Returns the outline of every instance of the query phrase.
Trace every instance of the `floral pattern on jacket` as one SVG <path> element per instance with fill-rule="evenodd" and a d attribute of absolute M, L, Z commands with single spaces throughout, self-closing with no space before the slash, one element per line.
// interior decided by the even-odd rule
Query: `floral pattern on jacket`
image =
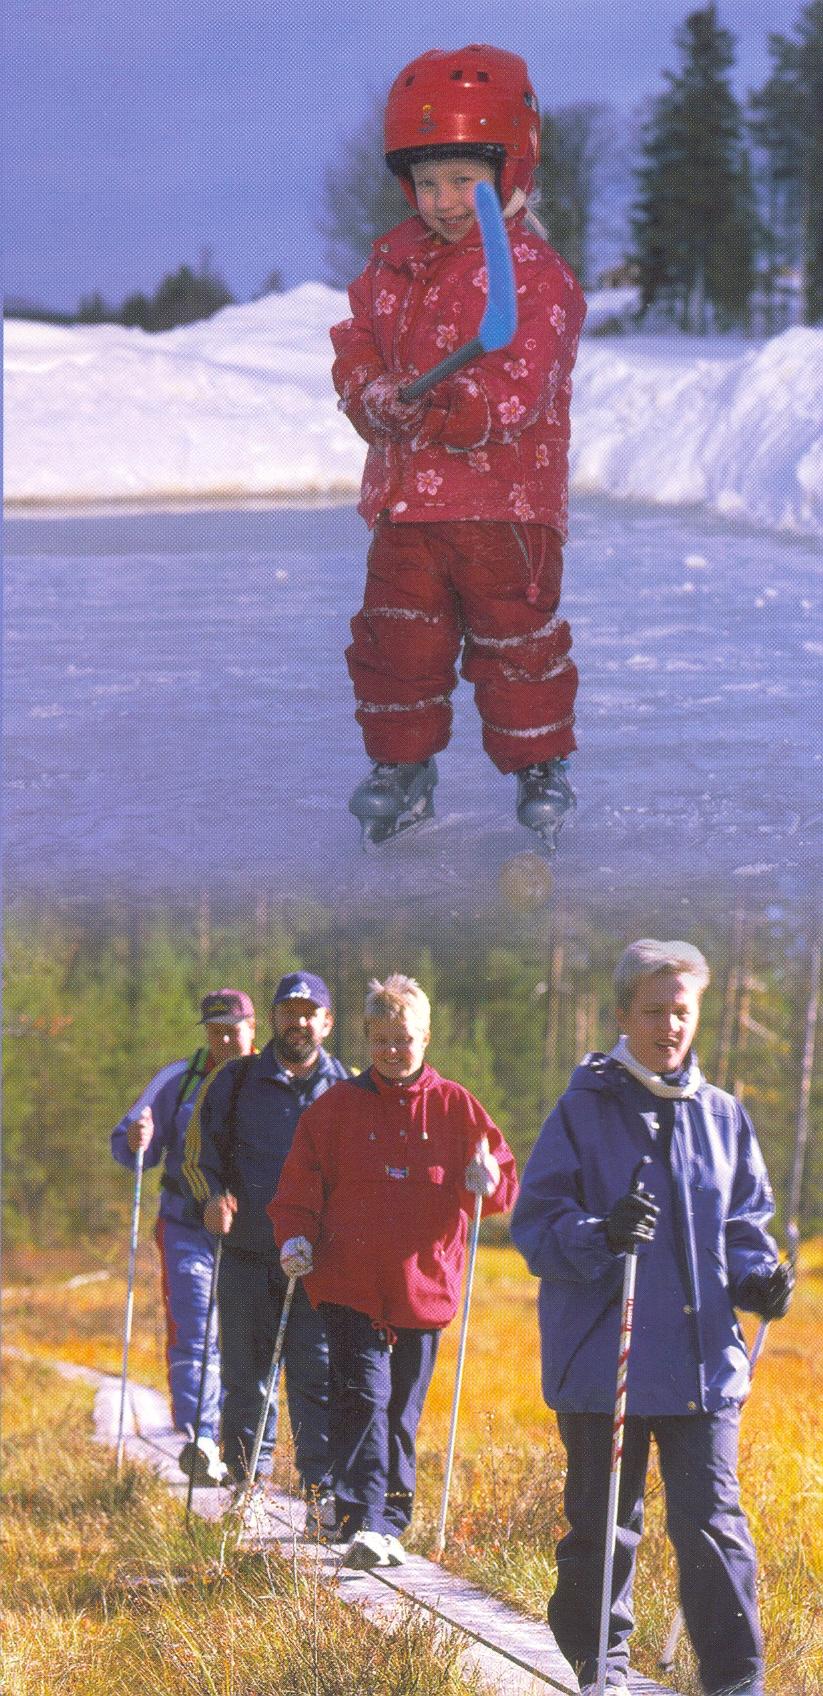
<path fill-rule="evenodd" d="M 487 279 L 478 227 L 456 244 L 446 244 L 430 232 L 418 216 L 405 221 L 376 243 L 366 269 L 349 290 L 352 316 L 330 330 L 335 353 L 333 376 L 342 409 L 369 445 L 359 510 L 371 527 L 383 511 L 396 523 L 470 519 L 546 523 L 566 535 L 571 375 L 585 313 L 585 300 L 572 272 L 546 241 L 527 230 L 522 212 L 508 224 L 517 288 L 518 326 L 509 347 L 482 356 L 431 390 L 423 419 L 376 427 L 363 398 L 370 384 L 387 373 L 412 376 L 425 371 L 476 335 L 486 302 Z"/>

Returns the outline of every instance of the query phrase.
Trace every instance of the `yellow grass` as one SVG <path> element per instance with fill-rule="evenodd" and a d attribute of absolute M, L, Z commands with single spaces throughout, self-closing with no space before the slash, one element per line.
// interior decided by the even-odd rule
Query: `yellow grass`
<path fill-rule="evenodd" d="M 458 1671 L 458 1639 L 408 1612 L 387 1631 L 379 1631 L 320 1585 L 311 1569 L 299 1573 L 288 1559 L 236 1551 L 220 1527 L 195 1521 L 187 1534 L 181 1510 L 153 1475 L 127 1464 L 117 1479 L 111 1452 L 93 1444 L 89 1434 L 92 1391 L 63 1383 L 50 1371 L 13 1362 L 5 1370 L 2 1568 L 0 1595 L 0 1686 L 4 1696 L 260 1696 L 464 1696 L 479 1692 L 479 1681 L 467 1682 Z"/>
<path fill-rule="evenodd" d="M 534 1283 L 518 1255 L 508 1247 L 481 1246 L 478 1258 L 450 1513 L 447 1564 L 539 1617 L 552 1584 L 554 1543 L 562 1528 L 562 1455 L 552 1418 L 541 1401 Z M 788 1318 L 770 1329 L 744 1416 L 741 1470 L 745 1500 L 761 1559 L 760 1593 L 767 1652 L 769 1696 L 816 1696 L 823 1687 L 823 1636 L 820 1610 L 823 1455 L 823 1414 L 820 1391 L 820 1293 L 823 1282 L 823 1241 L 804 1244 L 798 1290 Z M 43 1355 L 57 1355 L 110 1371 L 120 1372 L 124 1280 L 113 1272 L 109 1281 L 62 1291 L 42 1286 L 6 1302 L 6 1339 Z M 676 1605 L 676 1573 L 664 1532 L 662 1493 L 654 1473 L 649 1488 L 647 1530 L 641 1553 L 633 1656 L 637 1669 L 655 1677 L 656 1659 Z M 438 1511 L 458 1338 L 456 1322 L 445 1335 L 420 1434 L 420 1487 L 412 1544 L 423 1552 L 431 1551 Z M 164 1387 L 161 1317 L 155 1251 L 148 1241 L 141 1247 L 130 1372 L 139 1381 Z M 698 1689 L 689 1647 L 684 1639 L 675 1668 L 675 1681 L 689 1696 Z M 281 1466 L 288 1475 L 287 1425 L 284 1416 Z"/>

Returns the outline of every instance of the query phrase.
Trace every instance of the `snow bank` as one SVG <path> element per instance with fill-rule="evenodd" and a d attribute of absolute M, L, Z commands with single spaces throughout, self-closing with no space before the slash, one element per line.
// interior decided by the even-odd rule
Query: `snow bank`
<path fill-rule="evenodd" d="M 329 379 L 329 326 L 348 312 L 345 294 L 307 283 L 286 294 L 225 310 L 207 322 L 155 336 L 114 326 L 59 328 L 11 320 L 5 330 L 6 500 L 19 503 L 351 494 L 358 489 L 365 447 L 338 409 Z M 823 330 L 793 329 L 765 344 L 633 335 L 583 340 L 575 378 L 572 476 L 574 488 L 658 503 L 695 503 L 773 528 L 823 535 Z M 619 291 L 591 299 L 589 325 L 595 327 L 618 302 Z"/>

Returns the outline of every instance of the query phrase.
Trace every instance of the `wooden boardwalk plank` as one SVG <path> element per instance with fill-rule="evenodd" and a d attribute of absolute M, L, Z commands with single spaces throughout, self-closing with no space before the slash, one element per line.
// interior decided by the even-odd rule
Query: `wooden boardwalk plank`
<path fill-rule="evenodd" d="M 434 1562 L 409 1554 L 406 1566 L 363 1573 L 340 1567 L 339 1556 L 317 1543 L 303 1540 L 304 1503 L 280 1491 L 266 1490 L 265 1515 L 260 1531 L 242 1534 L 241 1540 L 252 1546 L 278 1548 L 290 1560 L 296 1553 L 302 1565 L 315 1570 L 323 1581 L 334 1584 L 341 1600 L 359 1605 L 376 1622 L 398 1619 L 406 1609 L 420 1607 L 444 1629 L 460 1634 L 464 1666 L 477 1669 L 497 1696 L 578 1696 L 577 1680 L 558 1648 L 547 1625 L 530 1619 Z M 182 1437 L 170 1427 L 166 1399 L 157 1392 L 130 1382 L 127 1388 L 124 1450 L 131 1460 L 151 1467 L 183 1502 L 188 1486 L 177 1465 Z M 66 1376 L 95 1386 L 94 1426 L 97 1440 L 116 1447 L 119 1419 L 121 1379 L 57 1360 L 41 1362 Z M 215 1521 L 228 1511 L 233 1496 L 226 1489 L 196 1488 L 191 1498 L 197 1516 Z M 634 1696 L 679 1696 L 670 1688 L 630 1671 L 628 1683 Z"/>

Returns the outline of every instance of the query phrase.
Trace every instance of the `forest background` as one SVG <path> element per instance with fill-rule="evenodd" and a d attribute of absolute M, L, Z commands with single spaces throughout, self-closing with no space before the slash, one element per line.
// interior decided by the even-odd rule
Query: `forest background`
<path fill-rule="evenodd" d="M 293 909 L 262 900 L 248 913 L 217 912 L 204 895 L 187 912 L 159 907 L 137 913 L 114 907 L 72 916 L 60 911 L 16 909 L 8 918 L 6 939 L 5 1242 L 13 1260 L 30 1250 L 69 1244 L 99 1251 L 126 1224 L 132 1188 L 109 1155 L 109 1132 L 162 1063 L 193 1053 L 202 1034 L 196 1023 L 203 992 L 225 985 L 246 989 L 256 1002 L 259 1046 L 267 1039 L 270 998 L 282 972 L 299 967 L 321 972 L 331 987 L 337 1020 L 330 1046 L 348 1065 L 363 1066 L 362 1005 L 369 976 L 408 971 L 421 981 L 434 1002 L 431 1063 L 472 1090 L 497 1120 L 522 1163 L 575 1064 L 589 1050 L 609 1047 L 616 1038 L 610 977 L 621 949 L 637 934 L 555 910 L 490 915 L 487 925 L 444 923 L 422 939 L 411 917 L 344 915 L 304 904 Z M 758 1129 L 777 1197 L 776 1233 L 783 1241 L 787 1191 L 795 1141 L 813 938 L 804 922 L 776 908 L 754 916 L 741 907 L 722 917 L 708 912 L 703 929 L 688 925 L 689 940 L 702 946 L 715 970 L 706 998 L 697 1049 L 708 1078 L 740 1095 Z M 823 1230 L 823 1181 L 819 1138 L 811 1137 L 801 1211 L 804 1235 Z M 818 1070 L 809 1108 L 810 1125 L 820 1122 L 823 1091 Z"/>

